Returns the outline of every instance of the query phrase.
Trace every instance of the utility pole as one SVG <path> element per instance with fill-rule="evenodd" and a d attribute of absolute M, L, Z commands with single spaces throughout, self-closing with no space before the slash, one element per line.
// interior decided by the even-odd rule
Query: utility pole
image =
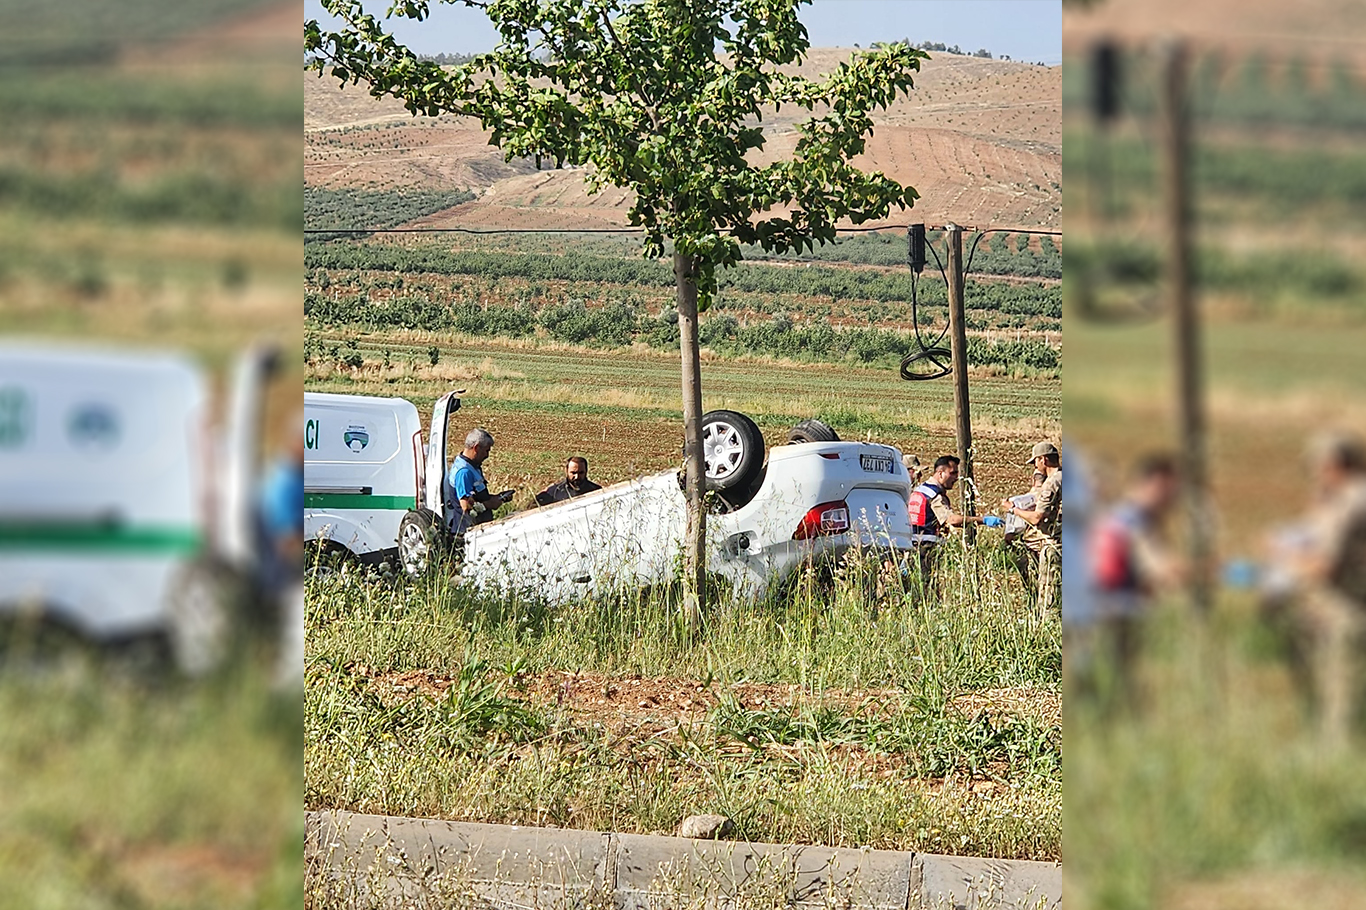
<path fill-rule="evenodd" d="M 701 619 L 706 607 L 706 565 L 705 454 L 703 444 L 700 357 L 697 341 L 698 313 L 695 256 L 675 252 L 674 259 L 679 317 L 684 428 L 685 490 L 688 501 L 687 529 L 684 548 L 683 611 L 691 631 L 695 633 L 701 628 Z"/>
<path fill-rule="evenodd" d="M 1161 103 L 1162 153 L 1165 160 L 1163 196 L 1168 245 L 1166 271 L 1176 355 L 1177 410 L 1186 485 L 1184 492 L 1191 571 L 1190 596 L 1198 611 L 1207 614 L 1211 605 L 1211 576 L 1212 530 L 1209 523 L 1206 430 L 1203 403 L 1203 366 L 1201 358 L 1201 332 L 1191 284 L 1191 220 L 1189 190 L 1189 127 L 1185 95 L 1187 52 L 1183 43 L 1173 40 L 1163 46 Z"/>
<path fill-rule="evenodd" d="M 948 242 L 948 292 L 952 374 L 954 385 L 955 430 L 957 441 L 963 492 L 963 515 L 976 516 L 975 487 L 973 480 L 972 445 L 968 385 L 968 364 L 965 316 L 962 227 L 951 223 L 945 226 Z M 966 542 L 971 543 L 975 540 L 975 525 L 967 524 L 963 527 Z"/>

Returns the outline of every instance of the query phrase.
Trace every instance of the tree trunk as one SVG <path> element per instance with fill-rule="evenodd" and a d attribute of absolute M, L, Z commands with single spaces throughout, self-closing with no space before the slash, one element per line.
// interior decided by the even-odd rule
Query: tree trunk
<path fill-rule="evenodd" d="M 686 493 L 688 505 L 687 532 L 684 543 L 684 608 L 686 617 L 694 629 L 699 627 L 706 597 L 705 584 L 706 555 L 705 546 L 705 471 L 702 435 L 702 404 L 698 331 L 697 287 L 695 277 L 696 257 L 674 252 L 674 266 L 681 349 Z"/>

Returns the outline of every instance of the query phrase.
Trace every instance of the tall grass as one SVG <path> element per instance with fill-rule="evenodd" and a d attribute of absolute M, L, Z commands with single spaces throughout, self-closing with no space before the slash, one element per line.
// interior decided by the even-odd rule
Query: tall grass
<path fill-rule="evenodd" d="M 818 572 L 806 573 L 756 604 L 720 602 L 697 631 L 682 621 L 676 594 L 659 590 L 552 605 L 523 597 L 483 597 L 448 578 L 401 586 L 347 575 L 316 578 L 310 583 L 306 705 L 307 805 L 529 824 L 667 832 L 693 811 L 723 811 L 749 839 L 917 849 L 1037 858 L 1058 856 L 1061 746 L 1057 723 L 1020 712 L 971 709 L 959 697 L 975 690 L 1009 688 L 1056 698 L 1061 651 L 1057 624 L 1036 618 L 993 549 L 946 553 L 934 595 L 885 571 L 877 560 L 853 558 L 823 580 Z M 534 698 L 519 689 L 528 677 L 553 673 L 617 680 L 663 680 L 707 706 L 705 711 L 633 715 L 624 725 L 605 723 L 576 700 Z M 450 681 L 440 696 L 396 694 L 379 682 L 388 674 L 419 669 Z M 735 686 L 784 683 L 796 688 L 791 703 L 758 706 L 735 701 Z"/>
<path fill-rule="evenodd" d="M 256 908 L 298 906 L 303 894 L 298 879 L 304 829 L 299 814 L 298 732 L 300 713 L 295 701 L 269 693 L 260 679 L 243 677 L 192 687 L 124 678 L 79 665 L 61 672 L 7 672 L 0 680 L 0 794 L 0 907 L 107 908 Z"/>
<path fill-rule="evenodd" d="M 1366 752 L 1326 751 L 1313 734 L 1302 702 L 1294 693 L 1272 637 L 1245 612 L 1233 610 L 1207 623 L 1172 609 L 1153 616 L 1146 630 L 1136 708 L 1115 700 L 1071 695 L 1065 730 L 1070 756 L 1063 805 L 1068 844 L 1067 891 L 1073 909 L 1173 907 L 1193 881 L 1218 881 L 1234 875 L 1293 883 L 1295 874 L 1309 868 L 1317 880 L 1346 876 L 1360 883 L 1359 859 L 1366 854 L 1366 792 L 1359 783 L 1366 772 Z M 1307 891 L 1304 906 L 1315 906 Z M 1287 905 L 1274 900 L 1260 906 Z"/>

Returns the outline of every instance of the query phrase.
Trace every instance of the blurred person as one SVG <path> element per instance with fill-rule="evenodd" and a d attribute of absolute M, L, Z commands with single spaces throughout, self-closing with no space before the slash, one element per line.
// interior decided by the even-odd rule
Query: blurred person
<path fill-rule="evenodd" d="M 1069 520 L 1061 530 L 1060 541 L 1064 554 L 1072 554 L 1061 561 L 1063 655 L 1072 671 L 1069 676 L 1088 671 L 1094 649 L 1093 641 L 1097 620 L 1096 596 L 1086 544 L 1089 536 L 1093 507 L 1092 489 L 1085 461 L 1072 453 L 1070 480 L 1062 489 L 1062 508 L 1069 514 Z"/>
<path fill-rule="evenodd" d="M 1327 742 L 1337 746 L 1346 741 L 1360 706 L 1363 646 L 1366 642 L 1366 444 L 1355 434 L 1327 433 L 1312 441 L 1308 450 L 1306 480 L 1313 484 L 1314 499 L 1300 522 L 1273 538 L 1270 549 L 1272 601 L 1290 634 L 1295 660 L 1316 711 L 1321 733 Z"/>
<path fill-rule="evenodd" d="M 304 548 L 303 517 L 305 502 L 303 471 L 305 447 L 304 436 L 301 432 L 292 442 L 289 451 L 268 468 L 261 484 L 258 507 L 259 525 L 263 540 L 262 554 L 264 587 L 272 590 L 289 583 L 302 573 Z"/>
<path fill-rule="evenodd" d="M 495 494 L 489 493 L 482 467 L 489 455 L 494 444 L 494 437 L 484 428 L 475 428 L 467 434 L 463 451 L 454 459 L 447 475 L 448 501 L 446 510 L 452 533 L 461 535 L 470 527 L 492 520 L 494 511 L 500 506 L 512 500 L 516 490 L 508 490 Z"/>
<path fill-rule="evenodd" d="M 1059 450 L 1052 442 L 1042 441 L 1032 447 L 1030 458 L 1023 464 L 1035 468 L 1033 474 L 1042 474 L 1045 478 L 1031 490 L 1034 500 L 1033 507 L 1025 508 L 1008 498 L 1002 499 L 1001 504 L 1007 515 L 1022 519 L 1027 526 L 1016 541 L 1007 549 L 1028 591 L 1035 592 L 1035 607 L 1045 618 L 1060 608 L 1061 564 L 1061 496 L 1062 474 Z"/>
<path fill-rule="evenodd" d="M 1154 596 L 1179 586 L 1183 573 L 1167 541 L 1167 522 L 1178 501 L 1180 489 L 1179 467 L 1176 458 L 1166 454 L 1151 454 L 1137 459 L 1128 485 L 1120 500 L 1095 521 L 1088 540 L 1088 566 L 1095 597 L 1093 604 L 1101 653 L 1095 658 L 1108 660 L 1125 695 L 1135 695 L 1131 676 L 1140 641 L 1140 623 Z"/>
<path fill-rule="evenodd" d="M 277 686 L 287 688 L 302 684 L 305 628 L 303 589 L 304 554 L 303 513 L 305 506 L 304 464 L 305 442 L 303 433 L 298 433 L 288 453 L 269 468 L 261 484 L 258 508 L 258 525 L 261 535 L 262 595 L 278 605 L 282 627 L 277 674 Z"/>
<path fill-rule="evenodd" d="M 566 462 L 564 479 L 552 484 L 535 496 L 536 504 L 543 506 L 567 500 L 602 488 L 588 478 L 588 461 L 582 456 L 571 456 Z"/>

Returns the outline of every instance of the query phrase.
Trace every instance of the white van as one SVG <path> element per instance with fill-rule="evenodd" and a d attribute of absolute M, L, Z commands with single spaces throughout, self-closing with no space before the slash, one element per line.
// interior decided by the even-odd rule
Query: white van
<path fill-rule="evenodd" d="M 176 571 L 199 553 L 205 542 L 206 389 L 202 377 L 190 362 L 175 355 L 139 355 L 0 346 L 0 611 L 36 610 L 95 639 L 130 637 L 160 629 Z"/>
<path fill-rule="evenodd" d="M 309 392 L 304 394 L 305 474 L 305 539 L 343 550 L 364 562 L 378 562 L 396 555 L 400 521 L 418 503 L 424 479 L 425 456 L 421 423 L 416 407 L 405 399 Z"/>
<path fill-rule="evenodd" d="M 211 669 L 221 658 L 234 622 L 227 575 L 250 579 L 255 563 L 253 481 L 263 383 L 279 359 L 266 348 L 248 350 L 238 361 L 223 432 L 210 423 L 206 379 L 192 360 L 175 353 L 114 350 L 36 342 L 0 342 L 0 618 L 30 617 L 71 630 L 90 641 L 108 643 L 165 637 L 182 668 L 193 673 Z"/>

